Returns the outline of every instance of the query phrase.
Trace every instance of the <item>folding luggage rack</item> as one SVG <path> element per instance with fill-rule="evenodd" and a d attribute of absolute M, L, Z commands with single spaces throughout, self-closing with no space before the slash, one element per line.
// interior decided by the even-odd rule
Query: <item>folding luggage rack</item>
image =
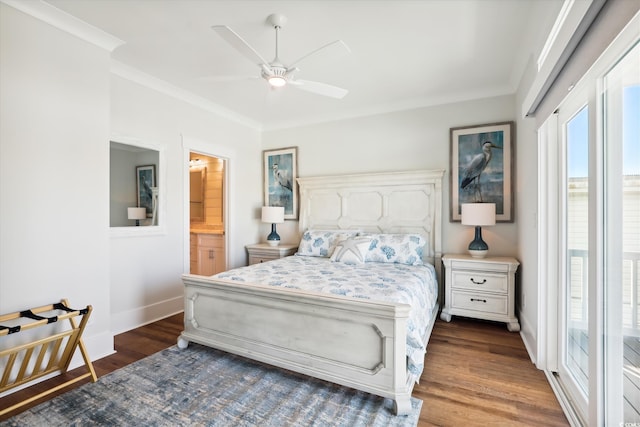
<path fill-rule="evenodd" d="M 0 338 L 9 335 L 32 329 L 60 321 L 69 320 L 70 329 L 14 346 L 4 350 L 0 350 L 0 367 L 2 374 L 0 378 L 0 393 L 21 386 L 37 379 L 58 371 L 62 374 L 66 372 L 77 347 L 79 347 L 88 372 L 80 376 L 53 387 L 7 408 L 0 408 L 0 416 L 40 398 L 89 377 L 95 382 L 97 377 L 85 346 L 82 340 L 82 334 L 93 310 L 91 305 L 79 310 L 69 308 L 67 300 L 63 299 L 58 303 L 4 315 L 0 315 Z M 55 311 L 64 313 L 47 317 L 39 314 Z M 7 322 L 12 323 L 19 323 L 22 319 L 30 319 L 28 323 L 4 326 Z M 78 316 L 82 316 L 80 323 L 76 322 Z"/>

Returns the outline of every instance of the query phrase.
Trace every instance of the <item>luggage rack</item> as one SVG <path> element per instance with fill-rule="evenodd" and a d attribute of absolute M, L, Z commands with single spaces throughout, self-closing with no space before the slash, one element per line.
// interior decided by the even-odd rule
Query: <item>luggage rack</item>
<path fill-rule="evenodd" d="M 82 309 L 71 309 L 66 299 L 62 299 L 61 302 L 4 315 L 0 315 L 0 339 L 5 336 L 36 328 L 59 321 L 68 320 L 70 325 L 70 329 L 25 343 L 0 351 L 0 370 L 4 366 L 0 380 L 0 393 L 4 392 L 23 385 L 42 377 L 58 371 L 62 374 L 66 372 L 76 349 L 79 348 L 88 372 L 80 376 L 53 387 L 12 406 L 0 410 L 0 416 L 38 399 L 91 376 L 91 382 L 97 381 L 97 377 L 85 346 L 82 340 L 82 334 L 92 313 L 92 305 Z M 11 326 L 3 326 L 8 322 L 14 322 L 20 319 L 31 319 L 29 323 Z M 39 314 L 61 310 L 63 314 L 46 317 Z M 76 322 L 78 316 L 82 316 L 80 323 Z"/>

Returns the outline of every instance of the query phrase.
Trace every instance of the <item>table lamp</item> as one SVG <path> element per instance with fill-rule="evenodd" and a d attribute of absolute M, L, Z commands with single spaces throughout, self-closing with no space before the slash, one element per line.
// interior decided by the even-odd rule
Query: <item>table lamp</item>
<path fill-rule="evenodd" d="M 136 222 L 136 226 L 140 226 L 140 220 L 142 219 L 146 219 L 146 208 L 144 207 L 128 207 L 127 209 L 128 215 L 128 219 L 131 220 L 135 220 Z"/>
<path fill-rule="evenodd" d="M 461 205 L 461 223 L 464 225 L 468 225 L 475 226 L 475 238 L 469 245 L 468 250 L 472 257 L 477 258 L 484 258 L 488 251 L 488 246 L 482 239 L 481 226 L 490 226 L 495 225 L 495 203 L 467 203 Z"/>
<path fill-rule="evenodd" d="M 284 207 L 280 207 L 264 206 L 262 209 L 262 222 L 272 224 L 271 232 L 267 238 L 267 243 L 272 246 L 277 246 L 280 242 L 280 237 L 276 231 L 276 223 L 284 223 Z"/>

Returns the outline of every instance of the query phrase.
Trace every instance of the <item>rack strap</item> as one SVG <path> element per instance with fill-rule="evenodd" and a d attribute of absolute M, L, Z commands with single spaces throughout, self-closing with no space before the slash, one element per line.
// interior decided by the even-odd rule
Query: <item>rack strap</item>
<path fill-rule="evenodd" d="M 72 309 L 60 302 L 61 303 L 57 303 L 53 304 L 54 309 L 62 310 L 67 312 L 71 312 L 78 311 L 81 315 L 85 315 L 88 311 L 88 307 L 80 310 Z"/>
<path fill-rule="evenodd" d="M 29 309 L 30 310 L 25 310 L 20 312 L 20 316 L 23 317 L 30 318 L 36 320 L 44 320 L 46 319 L 48 324 L 57 322 L 58 318 L 58 316 L 46 317 L 40 316 L 34 313 Z"/>
<path fill-rule="evenodd" d="M 3 330 L 8 330 L 8 334 L 11 334 L 19 332 L 21 328 L 21 326 L 19 325 L 11 327 L 0 325 L 0 331 Z"/>

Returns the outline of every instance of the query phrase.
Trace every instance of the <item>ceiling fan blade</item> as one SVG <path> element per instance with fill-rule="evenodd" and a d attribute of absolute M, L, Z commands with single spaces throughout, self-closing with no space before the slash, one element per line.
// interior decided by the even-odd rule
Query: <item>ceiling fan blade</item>
<path fill-rule="evenodd" d="M 322 62 L 336 59 L 351 53 L 351 52 L 346 43 L 341 40 L 336 40 L 313 51 L 303 56 L 295 61 L 289 65 L 289 69 L 293 67 L 302 61 L 310 57 L 314 56 L 318 56 Z"/>
<path fill-rule="evenodd" d="M 201 77 L 197 78 L 198 81 L 209 82 L 220 82 L 241 81 L 258 79 L 261 77 L 255 76 L 244 76 L 222 75 L 216 76 L 209 76 Z"/>
<path fill-rule="evenodd" d="M 348 90 L 338 87 L 323 83 L 313 81 L 301 80 L 291 80 L 288 82 L 295 87 L 299 89 L 321 95 L 339 99 L 343 98 L 348 92 Z"/>
<path fill-rule="evenodd" d="M 258 65 L 267 64 L 269 63 L 254 49 L 243 39 L 229 27 L 224 25 L 216 25 L 211 27 L 217 33 L 234 48 L 254 63 Z"/>

